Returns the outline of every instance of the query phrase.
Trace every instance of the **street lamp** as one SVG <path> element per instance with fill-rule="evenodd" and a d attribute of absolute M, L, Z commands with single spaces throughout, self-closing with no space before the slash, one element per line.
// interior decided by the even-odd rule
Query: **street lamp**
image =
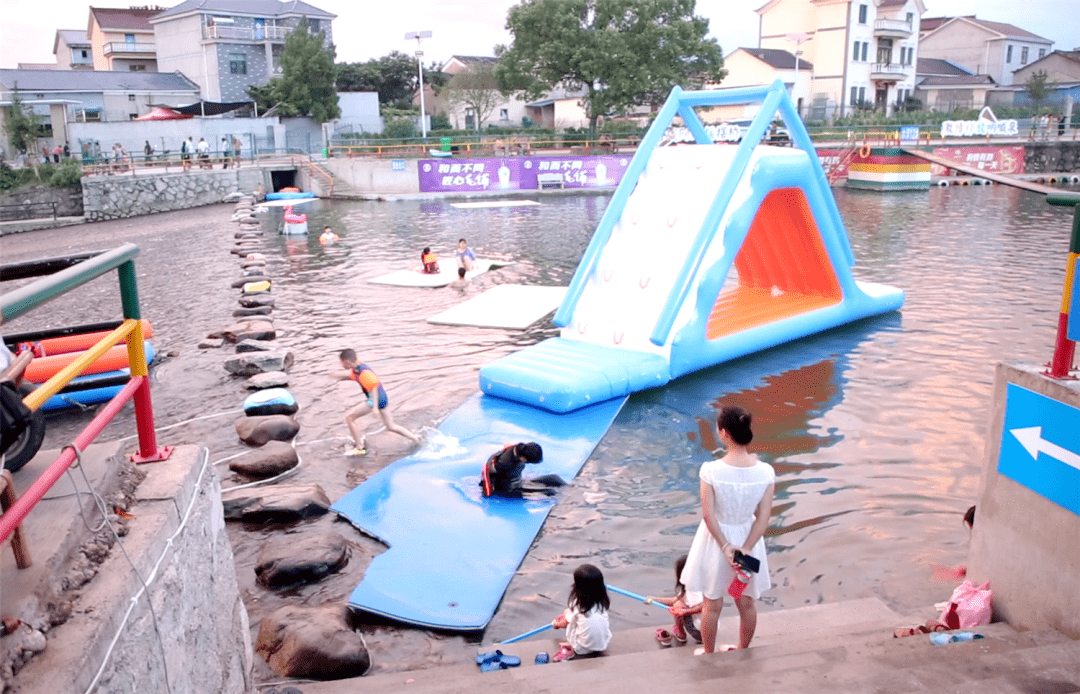
<path fill-rule="evenodd" d="M 811 38 L 811 35 L 803 32 L 796 32 L 785 35 L 786 40 L 795 44 L 795 76 L 792 93 L 793 99 L 796 103 L 801 118 L 801 108 L 798 107 L 798 98 L 797 94 L 798 86 L 799 64 L 799 57 L 801 54 L 800 45 Z"/>
<path fill-rule="evenodd" d="M 416 39 L 418 48 L 415 54 L 418 61 L 419 89 L 420 93 L 421 119 L 422 136 L 425 140 L 427 136 L 426 125 L 426 119 L 424 99 L 423 71 L 422 64 L 423 51 L 420 48 L 422 39 L 433 37 L 431 31 L 407 32 L 404 39 L 409 40 Z"/>

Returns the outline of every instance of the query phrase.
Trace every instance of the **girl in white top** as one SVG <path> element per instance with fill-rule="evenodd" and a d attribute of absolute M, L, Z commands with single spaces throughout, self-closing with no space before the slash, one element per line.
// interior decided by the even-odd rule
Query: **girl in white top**
<path fill-rule="evenodd" d="M 738 648 L 748 648 L 756 628 L 756 609 L 754 600 L 771 587 L 763 537 L 771 514 L 775 477 L 772 467 L 747 452 L 747 446 L 752 439 L 751 415 L 740 407 L 724 407 L 718 419 L 718 433 L 728 452 L 723 459 L 704 463 L 699 471 L 702 519 L 691 546 L 682 579 L 688 591 L 701 591 L 704 595 L 701 630 L 703 645 L 695 654 L 711 653 L 715 650 L 717 623 L 725 595 L 738 567 L 733 558 L 736 550 L 760 560 L 760 568 L 735 603 L 740 615 L 740 636 Z"/>
<path fill-rule="evenodd" d="M 566 628 L 567 642 L 562 643 L 560 651 L 552 658 L 556 662 L 572 659 L 576 656 L 599 654 L 607 648 L 612 638 L 607 611 L 611 605 L 602 573 L 598 568 L 589 564 L 583 564 L 576 569 L 573 575 L 574 581 L 568 602 L 568 608 L 551 623 L 554 628 Z"/>

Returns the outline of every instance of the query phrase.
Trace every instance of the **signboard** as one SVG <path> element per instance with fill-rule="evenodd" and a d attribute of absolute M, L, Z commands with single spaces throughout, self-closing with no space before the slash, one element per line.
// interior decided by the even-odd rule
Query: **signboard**
<path fill-rule="evenodd" d="M 396 159 L 391 162 L 392 171 L 406 171 L 406 164 L 405 160 Z"/>
<path fill-rule="evenodd" d="M 1013 119 L 999 121 L 989 107 L 984 107 L 980 113 L 978 120 L 970 121 L 943 121 L 941 125 L 941 137 L 1010 136 L 1018 136 L 1018 122 Z"/>
<path fill-rule="evenodd" d="M 1066 404 L 1010 383 L 1007 387 L 1006 406 L 998 464 L 998 472 L 1072 512 L 1080 516 L 1080 410 Z"/>
<path fill-rule="evenodd" d="M 1077 258 L 1074 265 L 1073 270 L 1071 294 L 1071 302 L 1069 308 L 1069 319 L 1067 337 L 1071 340 L 1080 342 L 1080 258 Z"/>
<path fill-rule="evenodd" d="M 470 192 L 512 190 L 535 190 L 539 188 L 537 176 L 544 173 L 546 180 L 552 174 L 559 175 L 563 188 L 597 188 L 614 187 L 620 182 L 630 162 L 629 156 L 565 156 L 561 157 L 519 157 L 499 159 L 482 159 L 420 160 L 418 169 L 420 190 L 424 192 Z"/>
<path fill-rule="evenodd" d="M 934 155 L 974 168 L 1000 174 L 1016 174 L 1024 172 L 1024 146 L 993 146 L 972 147 L 957 147 L 935 148 Z M 931 168 L 931 174 L 938 176 L 946 176 L 951 175 L 951 169 L 932 163 Z"/>
<path fill-rule="evenodd" d="M 900 129 L 900 140 L 901 144 L 916 144 L 919 139 L 919 126 L 902 126 Z"/>

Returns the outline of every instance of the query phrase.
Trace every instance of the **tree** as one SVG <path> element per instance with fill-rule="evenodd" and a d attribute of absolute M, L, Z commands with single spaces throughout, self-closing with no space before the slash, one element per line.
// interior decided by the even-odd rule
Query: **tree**
<path fill-rule="evenodd" d="M 13 147 L 20 152 L 27 154 L 27 159 L 34 171 L 35 177 L 39 179 L 37 152 L 37 141 L 41 130 L 42 118 L 25 107 L 20 96 L 17 83 L 14 83 L 12 92 L 10 105 L 4 126 Z"/>
<path fill-rule="evenodd" d="M 339 91 L 373 91 L 378 93 L 380 104 L 396 108 L 410 108 L 413 104 L 413 98 L 417 90 L 419 77 L 417 63 L 414 58 L 398 51 L 393 51 L 387 55 L 361 63 L 338 63 L 338 74 L 337 87 Z M 434 62 L 425 68 L 424 77 L 425 84 L 437 89 L 445 83 L 447 77 L 441 73 L 439 64 Z"/>
<path fill-rule="evenodd" d="M 489 117 L 497 106 L 506 99 L 500 92 L 494 63 L 477 63 L 471 65 L 465 70 L 452 76 L 443 90 L 450 105 L 454 108 L 464 107 L 471 108 L 475 114 L 476 130 L 480 131 L 483 121 Z"/>
<path fill-rule="evenodd" d="M 261 110 L 277 106 L 277 114 L 284 116 L 310 116 L 320 123 L 336 118 L 340 115 L 335 86 L 336 70 L 334 62 L 336 51 L 333 45 L 325 45 L 325 32 L 311 33 L 307 20 L 303 18 L 286 40 L 281 57 L 282 75 L 264 86 L 248 88 L 248 93 L 258 104 Z"/>
<path fill-rule="evenodd" d="M 722 52 L 715 39 L 707 39 L 708 20 L 694 15 L 695 0 L 524 0 L 509 11 L 506 26 L 514 38 L 510 47 L 497 46 L 497 76 L 502 87 L 535 99 L 558 86 L 586 89 L 582 102 L 590 119 L 590 129 L 595 133 L 598 117 L 619 114 L 635 104 L 658 104 L 676 84 L 695 89 L 707 82 L 719 82 L 724 76 Z"/>
<path fill-rule="evenodd" d="M 1037 111 L 1046 100 L 1053 86 L 1053 83 L 1048 82 L 1048 74 L 1043 69 L 1032 73 L 1025 82 L 1025 90 L 1031 100 L 1035 106 Z"/>

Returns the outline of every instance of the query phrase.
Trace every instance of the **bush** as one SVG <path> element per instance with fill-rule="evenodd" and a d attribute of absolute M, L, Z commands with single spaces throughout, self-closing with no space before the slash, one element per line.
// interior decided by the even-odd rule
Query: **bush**
<path fill-rule="evenodd" d="M 415 127 L 413 121 L 409 119 L 402 118 L 393 120 L 387 123 L 382 134 L 382 138 L 399 139 L 407 139 L 415 136 Z"/>
<path fill-rule="evenodd" d="M 448 115 L 444 112 L 439 112 L 432 116 L 430 120 L 431 127 L 429 132 L 437 130 L 450 129 L 451 125 Z"/>
<path fill-rule="evenodd" d="M 78 161 L 72 158 L 67 159 L 63 159 L 60 164 L 53 167 L 53 171 L 51 175 L 47 180 L 49 185 L 53 187 L 59 188 L 72 186 L 80 184 L 82 175 L 82 168 Z"/>

